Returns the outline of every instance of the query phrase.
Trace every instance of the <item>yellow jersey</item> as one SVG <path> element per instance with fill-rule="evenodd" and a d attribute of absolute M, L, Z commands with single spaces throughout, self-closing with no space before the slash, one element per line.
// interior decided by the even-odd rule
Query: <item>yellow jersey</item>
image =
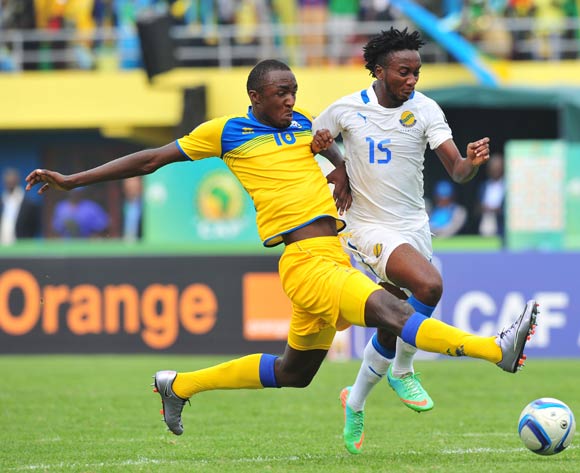
<path fill-rule="evenodd" d="M 253 115 L 250 107 L 247 115 L 219 117 L 201 124 L 190 133 L 175 142 L 185 156 L 194 161 L 209 157 L 218 157 L 223 160 L 252 198 L 255 207 L 258 231 L 264 246 L 271 247 L 282 243 L 283 236 L 318 219 L 329 216 L 336 220 L 338 232 L 346 226 L 345 222 L 339 219 L 334 200 L 325 178 L 311 150 L 312 132 L 312 116 L 304 110 L 295 108 L 291 125 L 283 130 L 259 122 Z"/>

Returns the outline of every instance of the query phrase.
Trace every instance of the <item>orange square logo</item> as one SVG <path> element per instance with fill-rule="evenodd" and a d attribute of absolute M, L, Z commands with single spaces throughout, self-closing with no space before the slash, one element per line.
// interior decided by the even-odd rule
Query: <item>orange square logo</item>
<path fill-rule="evenodd" d="M 292 306 L 290 300 L 284 292 L 278 273 L 246 273 L 243 277 L 243 335 L 246 340 L 286 340 L 292 313 Z"/>

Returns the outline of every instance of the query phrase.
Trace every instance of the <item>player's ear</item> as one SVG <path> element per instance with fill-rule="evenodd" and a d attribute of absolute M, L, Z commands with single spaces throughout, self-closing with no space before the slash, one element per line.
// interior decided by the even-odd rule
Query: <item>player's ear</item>
<path fill-rule="evenodd" d="M 258 106 L 261 102 L 261 96 L 259 92 L 254 90 L 250 90 L 249 92 L 249 96 L 252 104 L 258 104 Z"/>
<path fill-rule="evenodd" d="M 374 75 L 377 79 L 382 80 L 383 80 L 386 68 L 382 65 L 380 64 L 376 64 L 374 68 Z"/>

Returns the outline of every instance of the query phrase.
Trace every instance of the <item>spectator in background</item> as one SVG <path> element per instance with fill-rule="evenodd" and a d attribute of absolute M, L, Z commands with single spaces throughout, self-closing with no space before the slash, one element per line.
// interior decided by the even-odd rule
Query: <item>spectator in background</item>
<path fill-rule="evenodd" d="M 534 0 L 535 8 L 535 29 L 536 47 L 534 53 L 536 59 L 558 60 L 561 59 L 561 43 L 564 38 L 566 23 L 566 16 L 564 8 L 565 0 Z"/>
<path fill-rule="evenodd" d="M 109 224 L 109 218 L 106 212 L 100 205 L 84 196 L 84 189 L 78 188 L 68 194 L 66 200 L 61 201 L 56 205 L 52 221 L 52 230 L 59 236 L 65 238 L 87 238 L 104 236 Z"/>
<path fill-rule="evenodd" d="M 127 241 L 132 242 L 141 239 L 142 235 L 142 181 L 141 177 L 137 176 L 123 180 L 123 192 L 125 198 L 123 208 L 123 238 Z"/>
<path fill-rule="evenodd" d="M 334 64 L 342 64 L 350 62 L 352 56 L 359 53 L 359 47 L 353 51 L 353 42 L 359 7 L 359 0 L 329 0 L 329 55 L 330 61 Z"/>
<path fill-rule="evenodd" d="M 535 9 L 534 0 L 509 0 L 505 13 L 508 18 L 521 19 L 528 19 L 531 23 L 534 16 Z M 512 53 L 512 59 L 519 60 L 527 60 L 532 58 L 530 51 L 517 49 L 516 45 L 520 42 L 528 40 L 531 38 L 531 32 L 528 30 L 513 29 L 511 32 L 514 49 Z"/>
<path fill-rule="evenodd" d="M 479 225 L 478 230 L 480 235 L 485 236 L 504 236 L 504 208 L 505 194 L 504 171 L 504 160 L 501 154 L 496 153 L 491 156 L 486 169 L 487 178 L 481 186 L 477 211 L 479 215 Z"/>
<path fill-rule="evenodd" d="M 7 30 L 24 30 L 25 33 L 36 28 L 35 9 L 34 0 L 0 0 L 0 31 Z M 18 69 L 13 53 L 11 49 L 14 45 L 8 42 L 0 46 L 0 71 L 13 71 Z M 22 52 L 25 55 L 36 52 L 38 44 L 32 41 L 28 41 L 21 44 Z"/>
<path fill-rule="evenodd" d="M 499 58 L 507 59 L 511 58 L 513 47 L 512 36 L 501 21 L 497 21 L 504 15 L 505 6 L 492 2 L 480 0 L 469 0 L 464 4 L 461 29 L 462 34 L 472 43 L 476 45 L 483 53 Z"/>
<path fill-rule="evenodd" d="M 438 182 L 435 187 L 434 193 L 433 206 L 430 213 L 429 220 L 431 231 L 435 236 L 442 237 L 449 237 L 457 234 L 461 231 L 465 224 L 467 219 L 467 213 L 466 209 L 455 201 L 455 195 L 453 185 L 448 181 L 444 180 Z"/>
<path fill-rule="evenodd" d="M 285 0 L 270 0 L 272 13 L 272 21 L 280 25 L 284 28 L 288 28 L 297 23 L 298 13 L 298 7 L 297 2 Z M 299 63 L 299 38 L 295 35 L 276 35 L 274 39 L 276 42 L 283 45 L 289 58 L 290 63 L 294 65 Z"/>
<path fill-rule="evenodd" d="M 234 62 L 234 65 L 254 65 L 256 60 L 262 40 L 258 36 L 258 29 L 260 24 L 268 24 L 271 20 L 271 14 L 268 2 L 265 0 L 239 0 L 236 3 L 235 16 L 236 34 L 234 40 L 234 44 L 238 45 L 255 47 L 255 57 L 241 58 Z"/>
<path fill-rule="evenodd" d="M 306 53 L 306 65 L 311 66 L 319 66 L 326 63 L 325 52 L 325 43 L 326 39 L 325 32 L 325 28 L 328 17 L 328 0 L 298 0 L 299 6 L 299 15 L 300 27 L 304 28 L 301 35 L 303 51 Z"/>
<path fill-rule="evenodd" d="M 25 238 L 33 238 L 39 236 L 41 227 L 40 222 L 40 206 L 25 196 L 24 189 L 21 185 L 21 176 L 17 169 L 13 168 L 5 168 L 3 175 L 3 187 L 2 200 L 0 206 L 0 242 L 3 246 L 12 244 L 17 240 Z"/>

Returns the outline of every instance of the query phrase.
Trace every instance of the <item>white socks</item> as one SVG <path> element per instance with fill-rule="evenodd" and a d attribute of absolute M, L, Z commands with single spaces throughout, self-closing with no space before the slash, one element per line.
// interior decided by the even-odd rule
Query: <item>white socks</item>
<path fill-rule="evenodd" d="M 396 346 L 396 355 L 393 361 L 392 374 L 396 377 L 400 377 L 408 373 L 414 373 L 413 364 L 414 355 L 417 353 L 417 348 L 403 341 L 401 338 L 397 337 Z"/>
<path fill-rule="evenodd" d="M 360 411 L 364 409 L 366 399 L 373 388 L 386 374 L 390 364 L 393 363 L 392 372 L 394 376 L 399 377 L 409 372 L 413 373 L 413 358 L 418 349 L 398 338 L 396 344 L 396 355 L 394 359 L 388 358 L 375 349 L 376 337 L 376 333 L 369 341 L 366 346 L 364 352 L 363 360 L 355 381 L 351 389 L 348 401 L 349 407 L 355 411 Z"/>
<path fill-rule="evenodd" d="M 373 339 L 376 335 L 370 339 L 365 348 L 363 360 L 356 379 L 351 389 L 348 401 L 349 407 L 355 411 L 360 411 L 364 409 L 365 401 L 373 387 L 385 376 L 391 361 L 377 351 L 373 344 Z"/>

